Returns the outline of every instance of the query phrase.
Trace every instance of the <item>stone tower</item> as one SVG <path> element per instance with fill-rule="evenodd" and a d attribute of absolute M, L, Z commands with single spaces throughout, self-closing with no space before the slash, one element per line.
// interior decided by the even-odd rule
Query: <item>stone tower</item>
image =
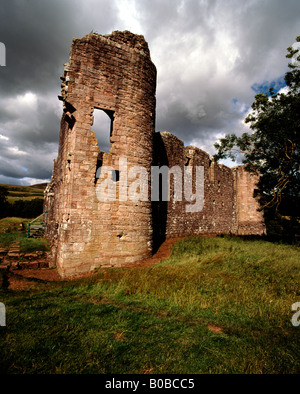
<path fill-rule="evenodd" d="M 80 39 L 73 39 L 69 61 L 65 65 L 60 98 L 63 102 L 63 112 L 60 131 L 58 156 L 54 163 L 53 176 L 45 194 L 45 208 L 48 214 L 47 219 L 46 236 L 51 242 L 53 262 L 62 277 L 74 275 L 91 270 L 103 264 L 114 264 L 120 261 L 130 263 L 150 256 L 152 252 L 152 224 L 151 201 L 122 201 L 118 198 L 114 201 L 99 201 L 97 194 L 98 178 L 101 168 L 109 166 L 115 170 L 114 177 L 116 196 L 119 192 L 119 181 L 122 170 L 119 166 L 119 158 L 127 158 L 127 172 L 134 166 L 142 166 L 150 171 L 153 154 L 153 136 L 155 128 L 156 82 L 156 69 L 151 60 L 148 46 L 143 36 L 135 35 L 127 31 L 123 32 L 116 31 L 109 35 L 89 34 Z M 111 120 L 110 153 L 101 152 L 98 146 L 92 130 L 94 109 L 100 109 L 106 112 Z"/>

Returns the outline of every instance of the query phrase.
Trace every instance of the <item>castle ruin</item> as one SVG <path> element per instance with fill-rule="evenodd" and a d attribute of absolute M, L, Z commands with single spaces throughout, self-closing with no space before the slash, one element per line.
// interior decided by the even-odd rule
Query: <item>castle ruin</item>
<path fill-rule="evenodd" d="M 120 266 L 150 257 L 165 239 L 184 236 L 213 234 L 260 235 L 265 232 L 263 217 L 253 196 L 257 178 L 246 171 L 240 166 L 231 169 L 214 161 L 207 153 L 193 146 L 185 147 L 183 142 L 169 132 L 155 132 L 156 88 L 156 69 L 151 60 L 148 45 L 143 36 L 133 34 L 127 31 L 123 32 L 116 31 L 109 35 L 89 34 L 80 39 L 73 39 L 69 61 L 65 65 L 60 99 L 63 103 L 58 156 L 54 163 L 52 178 L 46 189 L 44 209 L 47 213 L 45 235 L 50 242 L 52 263 L 63 278 L 94 270 L 99 267 Z M 120 158 L 126 159 L 126 171 L 142 166 L 149 175 L 153 167 L 175 167 L 184 171 L 190 168 L 195 177 L 196 166 L 203 168 L 203 208 L 195 212 L 186 210 L 187 201 L 175 199 L 175 180 L 170 176 L 170 199 L 166 201 L 160 197 L 154 201 L 151 197 L 151 175 L 149 179 L 148 198 L 137 200 L 120 197 L 121 179 L 124 169 L 120 167 Z M 95 109 L 102 109 L 111 119 L 110 152 L 100 150 L 92 128 Z M 97 191 L 101 182 L 98 170 L 107 167 L 114 169 L 115 199 L 100 201 Z M 191 189 L 195 194 L 195 184 Z"/>

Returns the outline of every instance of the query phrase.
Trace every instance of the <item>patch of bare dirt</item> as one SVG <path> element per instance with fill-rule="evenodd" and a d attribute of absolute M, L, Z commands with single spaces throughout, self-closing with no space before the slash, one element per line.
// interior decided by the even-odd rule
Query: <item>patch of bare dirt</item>
<path fill-rule="evenodd" d="M 32 289 L 40 285 L 40 283 L 45 282 L 61 281 L 63 279 L 59 275 L 56 269 L 48 269 L 42 268 L 44 269 L 25 269 L 8 271 L 6 274 L 7 278 L 7 286 L 11 290 L 25 290 Z"/>
<path fill-rule="evenodd" d="M 9 289 L 14 290 L 24 290 L 36 287 L 38 281 L 52 282 L 63 281 L 69 281 L 83 278 L 95 275 L 94 273 L 87 273 L 78 275 L 71 278 L 61 278 L 57 270 L 53 268 L 43 268 L 41 269 L 22 269 L 13 271 L 9 271 L 8 275 L 9 281 Z M 172 238 L 174 239 L 169 239 L 164 242 L 153 256 L 147 259 L 133 263 L 122 265 L 121 268 L 149 267 L 169 257 L 171 253 L 171 248 L 175 243 L 185 238 Z"/>
<path fill-rule="evenodd" d="M 223 330 L 223 328 L 215 325 L 210 325 L 210 324 L 206 327 L 208 327 L 208 329 L 216 333 L 221 333 Z"/>
<path fill-rule="evenodd" d="M 168 239 L 163 243 L 155 254 L 151 257 L 147 259 L 133 263 L 122 265 L 122 268 L 146 267 L 151 266 L 158 263 L 162 260 L 167 259 L 171 254 L 171 247 L 176 243 L 179 241 L 184 239 L 183 237 L 181 238 L 176 238 Z"/>

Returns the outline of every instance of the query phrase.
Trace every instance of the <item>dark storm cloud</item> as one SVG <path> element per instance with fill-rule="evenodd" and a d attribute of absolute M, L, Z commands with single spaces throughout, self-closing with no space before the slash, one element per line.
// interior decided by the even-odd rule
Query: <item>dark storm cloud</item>
<path fill-rule="evenodd" d="M 258 88 L 267 89 L 269 82 L 278 81 L 278 89 L 282 86 L 282 78 L 287 70 L 286 49 L 300 33 L 300 4 L 299 0 L 124 0 L 11 0 L 2 2 L 0 12 L 0 41 L 6 45 L 6 67 L 0 67 L 0 181 L 20 183 L 46 179 L 51 176 L 53 160 L 57 154 L 59 129 L 62 106 L 56 97 L 60 92 L 60 76 L 63 71 L 63 65 L 68 59 L 72 37 L 81 37 L 91 31 L 106 34 L 114 30 L 127 30 L 144 35 L 149 45 L 152 59 L 158 70 L 156 130 L 169 130 L 188 144 L 192 143 L 213 154 L 213 143 L 225 133 L 240 133 L 246 130 L 243 120 Z"/>
<path fill-rule="evenodd" d="M 57 147 L 62 106 L 58 101 L 57 96 L 60 92 L 60 76 L 63 71 L 63 63 L 68 61 L 70 46 L 74 36 L 80 37 L 95 29 L 95 20 L 102 30 L 101 34 L 109 32 L 116 18 L 116 11 L 113 1 L 91 1 L 87 2 L 68 0 L 61 1 L 53 0 L 49 1 L 41 0 L 10 0 L 1 4 L 0 17 L 0 41 L 4 43 L 6 48 L 6 67 L 0 67 L 0 134 L 9 138 L 5 145 L 0 138 L 1 150 L 0 174 L 8 178 L 1 177 L 0 181 L 7 179 L 10 183 L 13 178 L 17 184 L 22 177 L 41 179 L 51 178 L 53 159 L 57 154 Z"/>
<path fill-rule="evenodd" d="M 250 87 L 265 85 L 272 81 L 281 80 L 287 70 L 286 48 L 293 43 L 300 30 L 300 3 L 296 0 L 284 2 L 277 0 L 255 1 L 257 0 L 239 2 L 235 0 L 219 1 L 172 1 L 173 6 L 170 14 L 166 11 L 172 2 L 155 0 L 150 5 L 147 1 L 139 2 L 137 8 L 146 30 L 150 35 L 150 44 L 152 51 L 152 57 L 158 69 L 157 124 L 158 129 L 167 129 L 173 132 L 188 143 L 193 142 L 213 153 L 213 142 L 222 134 L 235 132 L 240 133 L 246 131 L 242 121 L 245 117 L 245 108 L 249 108 L 254 100 L 254 92 Z M 152 6 L 155 10 L 151 13 Z"/>
<path fill-rule="evenodd" d="M 89 32 L 93 29 L 95 14 L 105 33 L 114 20 L 114 1 L 101 1 L 87 2 L 75 0 L 53 0 L 49 1 L 43 0 L 11 0 L 2 2 L 1 7 L 0 40 L 6 45 L 6 68 L 1 69 L 1 75 L 0 84 L 1 94 L 6 93 L 10 94 L 29 90 L 41 93 L 45 89 L 59 89 L 59 74 L 63 69 L 63 63 L 68 60 L 69 49 L 74 36 L 81 36 Z M 88 13 L 94 5 L 94 11 L 90 17 Z M 105 9 L 105 13 L 100 10 Z"/>

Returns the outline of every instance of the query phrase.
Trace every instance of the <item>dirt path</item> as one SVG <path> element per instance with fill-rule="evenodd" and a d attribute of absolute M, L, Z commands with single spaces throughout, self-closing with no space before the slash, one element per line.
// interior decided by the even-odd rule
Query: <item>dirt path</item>
<path fill-rule="evenodd" d="M 163 243 L 155 254 L 151 257 L 147 259 L 134 263 L 123 265 L 122 264 L 122 268 L 126 268 L 143 267 L 151 266 L 169 257 L 171 253 L 171 247 L 176 243 L 179 241 L 185 239 L 183 238 L 173 238 L 167 240 Z"/>
<path fill-rule="evenodd" d="M 88 277 L 94 275 L 94 273 L 88 273 L 79 275 L 70 279 L 63 279 L 58 275 L 57 269 L 49 268 L 43 268 L 41 269 L 23 269 L 15 271 L 10 271 L 8 274 L 9 285 L 9 289 L 14 290 L 23 290 L 31 288 L 36 286 L 37 280 L 41 280 L 46 282 L 51 281 L 68 281 L 81 278 Z M 134 263 L 124 265 L 120 268 L 149 267 L 169 257 L 171 253 L 171 248 L 175 243 L 185 238 L 173 238 L 167 240 L 163 243 L 155 254 L 151 257 L 147 259 Z"/>

